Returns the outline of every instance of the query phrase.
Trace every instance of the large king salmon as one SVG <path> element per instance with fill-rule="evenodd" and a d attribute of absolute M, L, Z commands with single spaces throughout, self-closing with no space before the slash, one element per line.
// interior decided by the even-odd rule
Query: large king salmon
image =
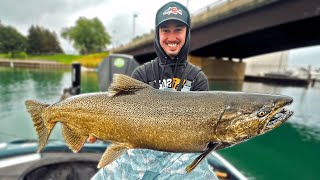
<path fill-rule="evenodd" d="M 28 111 L 31 115 L 39 140 L 38 153 L 42 150 L 47 142 L 51 132 L 57 122 L 61 122 L 62 132 L 66 143 L 73 152 L 79 152 L 89 135 L 111 143 L 102 157 L 98 165 L 99 168 L 106 166 L 129 149 L 141 148 L 172 152 L 203 153 L 185 169 L 190 173 L 210 151 L 220 149 L 234 145 L 269 131 L 279 126 L 292 115 L 292 112 L 282 108 L 292 102 L 292 98 L 281 95 L 235 92 L 216 92 L 212 91 L 194 92 L 172 92 L 155 89 L 144 83 L 124 75 L 115 75 L 114 80 L 110 87 L 108 92 L 92 93 L 75 96 L 51 105 L 29 100 L 25 102 Z"/>

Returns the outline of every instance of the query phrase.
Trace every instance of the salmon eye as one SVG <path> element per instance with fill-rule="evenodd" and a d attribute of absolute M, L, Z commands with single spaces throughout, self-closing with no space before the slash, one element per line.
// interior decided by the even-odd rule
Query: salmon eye
<path fill-rule="evenodd" d="M 264 111 L 259 111 L 257 114 L 258 117 L 262 117 L 266 115 L 267 113 Z"/>

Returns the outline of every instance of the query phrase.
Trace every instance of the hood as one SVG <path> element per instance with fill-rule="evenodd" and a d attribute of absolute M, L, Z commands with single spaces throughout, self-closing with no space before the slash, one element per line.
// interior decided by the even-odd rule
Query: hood
<path fill-rule="evenodd" d="M 157 12 L 156 14 L 155 35 L 155 42 L 154 42 L 156 53 L 160 60 L 160 65 L 178 64 L 182 63 L 184 64 L 187 60 L 187 56 L 189 51 L 190 41 L 190 14 L 187 8 L 181 4 L 177 2 L 169 2 L 161 7 Z M 164 22 L 168 20 L 172 20 L 172 19 L 183 22 L 187 26 L 186 39 L 185 43 L 178 54 L 174 59 L 171 59 L 164 51 L 161 47 L 160 45 L 159 38 L 159 25 Z M 171 8 L 175 8 L 179 11 L 181 11 L 182 15 L 172 13 L 169 15 L 165 13 Z"/>
<path fill-rule="evenodd" d="M 160 45 L 159 41 L 159 37 L 158 33 L 159 29 L 157 26 L 156 31 L 155 40 L 154 44 L 156 52 L 157 55 L 160 61 L 160 65 L 167 65 L 174 64 L 179 63 L 177 64 L 183 63 L 184 65 L 187 60 L 188 52 L 189 52 L 190 40 L 190 29 L 188 26 L 187 29 L 186 40 L 184 45 L 178 54 L 174 59 L 171 59 L 164 51 Z"/>

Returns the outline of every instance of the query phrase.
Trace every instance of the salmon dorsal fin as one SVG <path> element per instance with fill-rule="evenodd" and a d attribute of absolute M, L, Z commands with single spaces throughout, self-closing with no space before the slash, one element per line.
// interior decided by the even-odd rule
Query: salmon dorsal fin
<path fill-rule="evenodd" d="M 150 86 L 140 81 L 125 75 L 121 74 L 114 74 L 113 82 L 112 83 L 109 88 L 108 93 L 110 94 L 107 96 L 111 97 L 124 93 L 128 93 L 137 91 L 141 89 L 148 88 L 150 88 Z"/>

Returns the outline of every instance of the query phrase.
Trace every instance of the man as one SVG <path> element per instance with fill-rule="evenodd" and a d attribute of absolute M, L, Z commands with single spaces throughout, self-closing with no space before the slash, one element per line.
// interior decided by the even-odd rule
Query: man
<path fill-rule="evenodd" d="M 156 16 L 155 47 L 158 58 L 139 67 L 133 72 L 132 77 L 136 79 L 149 84 L 155 88 L 164 90 L 175 91 L 204 91 L 208 90 L 208 81 L 204 73 L 198 68 L 190 64 L 187 59 L 190 41 L 190 15 L 186 7 L 179 3 L 175 2 L 169 2 L 160 8 L 157 12 Z M 92 179 L 217 179 L 212 169 L 208 164 L 206 160 L 201 163 L 190 173 L 186 173 L 185 168 L 200 154 L 182 153 L 173 153 L 149 150 L 145 149 L 129 150 L 128 153 L 121 155 L 118 159 L 99 171 Z M 89 141 L 94 142 L 94 137 L 90 137 Z"/>
<path fill-rule="evenodd" d="M 191 91 L 204 91 L 208 90 L 208 82 L 204 73 L 198 68 L 190 64 L 187 60 L 190 42 L 190 16 L 188 11 L 184 6 L 179 3 L 174 2 L 170 2 L 161 7 L 156 14 L 156 26 L 155 47 L 158 58 L 138 68 L 133 72 L 132 77 L 149 84 L 158 89 L 181 90 L 187 90 L 190 88 Z"/>

